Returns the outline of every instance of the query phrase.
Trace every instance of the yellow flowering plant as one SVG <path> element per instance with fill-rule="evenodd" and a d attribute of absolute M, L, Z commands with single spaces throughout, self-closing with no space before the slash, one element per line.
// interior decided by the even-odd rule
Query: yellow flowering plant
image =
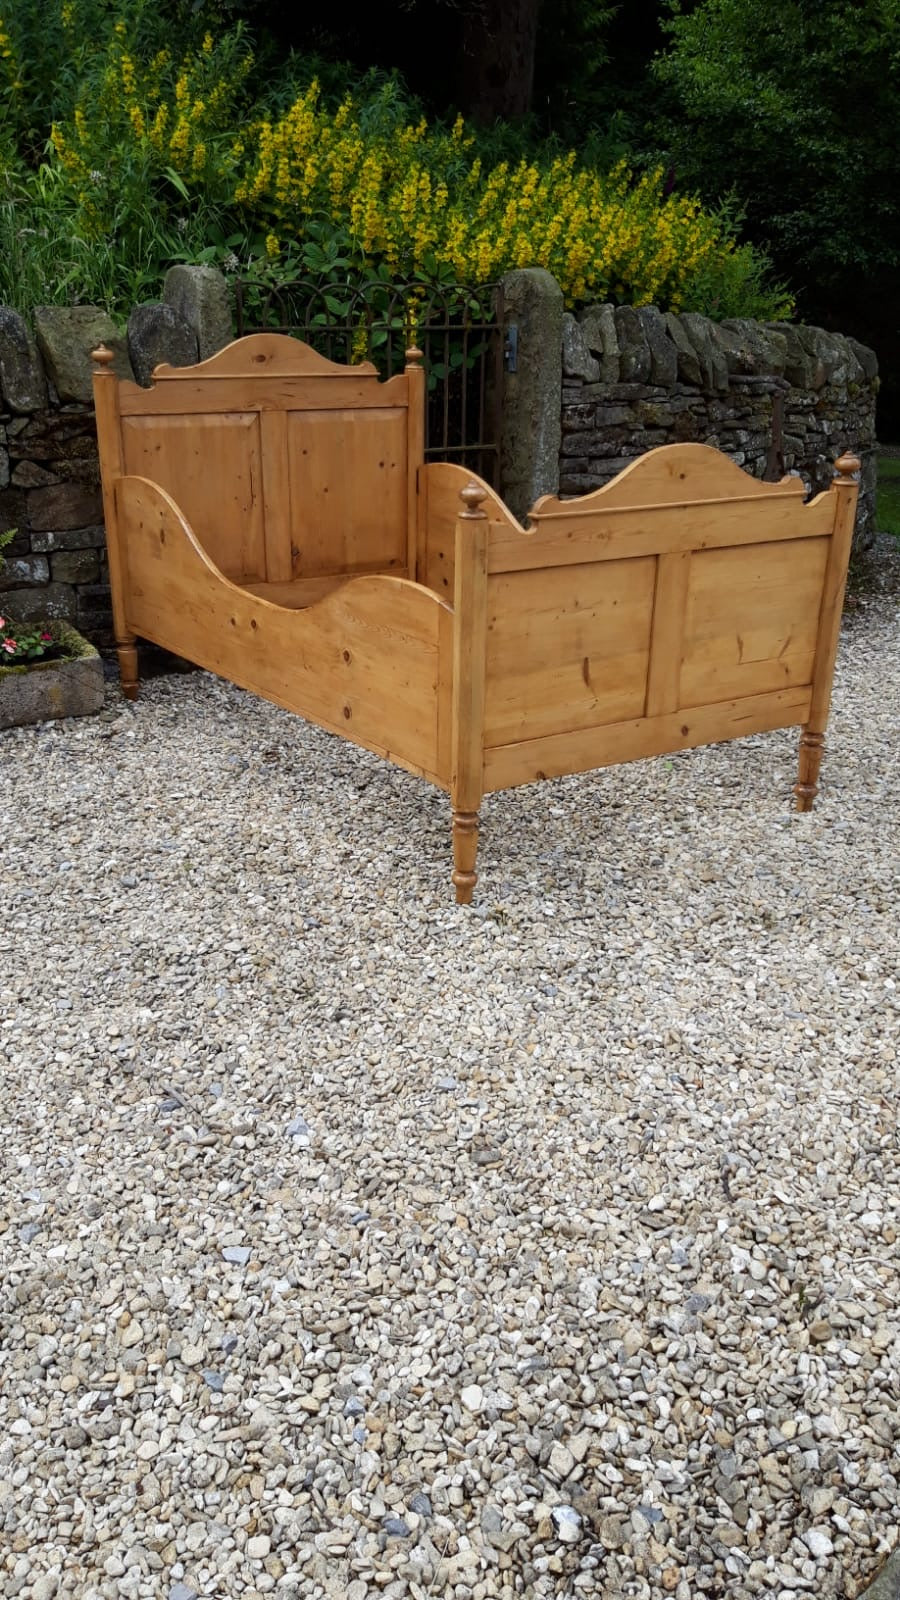
<path fill-rule="evenodd" d="M 513 267 L 544 266 L 559 280 L 569 306 L 600 299 L 773 318 L 789 313 L 790 299 L 766 281 L 764 258 L 738 240 L 733 217 L 704 210 L 692 196 L 665 192 L 661 170 L 633 173 L 623 162 L 604 172 L 580 163 L 575 152 L 546 151 L 497 159 L 491 145 L 459 119 L 451 126 L 427 123 L 393 82 L 332 98 L 294 61 L 258 68 L 245 30 L 206 31 L 201 12 L 175 31 L 147 0 L 48 0 L 42 11 L 50 43 L 27 42 L 35 0 L 0 0 L 0 135 L 26 149 L 24 128 L 51 114 L 43 176 L 34 163 L 15 200 L 21 216 L 30 202 L 41 214 L 49 261 L 71 260 L 61 273 L 70 293 L 99 294 L 94 264 L 105 260 L 104 295 L 126 298 L 129 275 L 143 282 L 176 259 L 217 260 L 268 286 L 308 277 L 352 284 L 387 280 L 480 287 Z M 20 63 L 41 48 L 56 53 L 55 76 Z M 518 148 L 511 130 L 505 150 Z"/>
<path fill-rule="evenodd" d="M 266 219 L 266 252 L 271 259 L 307 233 L 311 219 L 324 219 L 364 262 L 384 262 L 398 277 L 428 280 L 446 273 L 461 283 L 482 284 L 517 266 L 544 266 L 559 280 L 569 305 L 612 298 L 639 305 L 653 302 L 674 309 L 705 309 L 711 281 L 721 276 L 722 312 L 754 313 L 746 293 L 769 303 L 759 308 L 772 317 L 785 313 L 784 298 L 760 288 L 759 257 L 736 242 L 729 218 L 704 211 L 693 197 L 664 193 L 662 169 L 634 175 L 623 162 L 605 175 L 579 166 L 574 152 L 544 160 L 502 161 L 485 171 L 474 136 L 459 118 L 451 129 L 431 128 L 424 122 L 366 127 L 365 108 L 347 97 L 335 111 L 324 105 L 315 79 L 281 114 L 252 121 L 239 143 L 244 166 L 234 196 L 248 220 Z"/>
<path fill-rule="evenodd" d="M 140 215 L 148 193 L 175 203 L 194 197 L 209 206 L 232 202 L 236 168 L 232 130 L 242 117 L 246 82 L 254 59 L 239 27 L 216 42 L 208 31 L 199 43 L 180 56 L 164 46 L 141 58 L 124 22 L 118 22 L 109 36 L 102 73 L 77 100 L 70 119 L 52 124 L 51 146 L 81 210 L 82 225 L 89 236 L 99 236 L 127 223 L 129 212 Z"/>

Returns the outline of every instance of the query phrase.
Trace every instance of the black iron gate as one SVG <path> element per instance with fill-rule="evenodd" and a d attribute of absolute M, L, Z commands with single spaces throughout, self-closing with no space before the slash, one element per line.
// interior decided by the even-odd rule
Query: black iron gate
<path fill-rule="evenodd" d="M 504 362 L 502 289 L 495 284 L 474 291 L 455 285 L 437 287 L 421 283 L 392 284 L 376 279 L 350 288 L 346 283 L 303 280 L 274 287 L 251 278 L 234 279 L 237 335 L 267 330 L 294 334 L 330 359 L 345 363 L 370 359 L 385 378 L 402 369 L 406 348 L 415 343 L 423 352 L 427 378 L 426 459 L 456 461 L 498 486 Z"/>

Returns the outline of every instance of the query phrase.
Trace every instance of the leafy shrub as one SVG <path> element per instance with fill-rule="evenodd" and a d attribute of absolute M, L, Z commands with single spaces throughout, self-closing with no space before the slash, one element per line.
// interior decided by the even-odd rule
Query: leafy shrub
<path fill-rule="evenodd" d="M 605 174 L 579 164 L 574 152 L 490 159 L 487 146 L 459 120 L 450 128 L 411 114 L 409 101 L 394 81 L 328 102 L 318 86 L 293 59 L 254 86 L 254 54 L 241 26 L 215 35 L 184 25 L 171 41 L 143 0 L 60 0 L 58 33 L 73 42 L 55 92 L 51 145 L 38 171 L 7 178 L 7 196 L 0 195 L 0 249 L 33 259 L 25 280 L 55 272 L 60 285 L 39 298 L 90 297 L 115 306 L 142 296 L 166 264 L 178 259 L 215 259 L 232 268 L 267 261 L 275 279 L 296 276 L 298 262 L 320 276 L 336 263 L 349 283 L 378 274 L 437 283 L 485 284 L 513 266 L 545 266 L 559 279 L 569 304 L 601 299 L 729 314 L 782 316 L 791 308 L 785 294 L 765 281 L 765 262 L 748 246 L 738 244 L 732 216 L 704 211 L 694 198 L 665 192 L 661 168 L 635 177 L 622 162 Z M 35 120 L 49 105 L 45 90 L 31 84 L 14 41 L 37 8 L 33 0 L 1 0 L 0 53 L 7 74 L 0 104 L 0 134 L 26 154 Z M 0 267 L 0 295 L 23 303 L 11 268 Z"/>
<path fill-rule="evenodd" d="M 728 217 L 706 213 L 691 197 L 664 194 L 661 168 L 636 178 L 620 163 L 606 176 L 579 166 L 574 152 L 541 161 L 502 162 L 486 171 L 473 136 L 459 118 L 451 129 L 399 122 L 385 93 L 363 106 L 348 97 L 334 113 L 323 106 L 315 81 L 281 116 L 254 121 L 239 142 L 246 165 L 235 196 L 253 215 L 268 219 L 267 250 L 274 256 L 301 231 L 307 217 L 324 217 L 365 259 L 383 261 L 399 275 L 484 283 L 511 267 L 543 265 L 558 279 L 569 303 L 608 298 L 640 304 L 654 301 L 676 309 L 705 309 L 709 291 L 714 286 L 724 314 L 785 313 L 777 295 L 761 293 L 760 264 L 750 248 L 736 245 Z M 748 307 L 746 288 L 756 303 Z"/>

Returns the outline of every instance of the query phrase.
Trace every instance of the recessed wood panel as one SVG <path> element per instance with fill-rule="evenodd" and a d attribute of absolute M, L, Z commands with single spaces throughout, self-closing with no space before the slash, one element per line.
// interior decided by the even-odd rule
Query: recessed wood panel
<path fill-rule="evenodd" d="M 684 645 L 680 682 L 680 704 L 687 708 L 811 683 L 829 540 L 823 539 L 795 540 L 761 546 L 697 552 L 692 559 L 685 617 Z"/>
<path fill-rule="evenodd" d="M 162 487 L 177 503 L 209 557 L 224 574 L 235 582 L 263 581 L 266 577 L 263 493 L 258 413 L 248 411 L 210 416 L 136 416 L 123 419 L 124 466 L 128 474 L 145 477 Z"/>
<path fill-rule="evenodd" d="M 350 573 L 373 568 L 405 570 L 407 562 L 407 419 L 405 409 L 372 408 L 365 410 L 291 412 L 288 416 L 288 451 L 290 490 L 290 529 L 293 576 L 303 578 L 334 572 Z"/>
<path fill-rule="evenodd" d="M 485 746 L 493 746 L 640 716 L 644 710 L 656 563 L 652 557 L 495 575 L 489 579 L 486 671 Z"/>

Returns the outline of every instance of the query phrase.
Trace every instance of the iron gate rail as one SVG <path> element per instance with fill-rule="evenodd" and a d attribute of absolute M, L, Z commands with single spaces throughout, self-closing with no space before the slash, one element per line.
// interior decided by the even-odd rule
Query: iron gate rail
<path fill-rule="evenodd" d="M 502 290 L 496 283 L 474 290 L 458 285 L 436 286 L 419 282 L 391 283 L 376 279 L 350 287 L 344 282 L 301 279 L 274 287 L 249 276 L 234 279 L 237 335 L 267 330 L 289 333 L 301 338 L 327 358 L 345 363 L 369 359 L 385 378 L 402 369 L 406 348 L 415 342 L 422 350 L 427 378 L 426 459 L 457 461 L 497 487 L 504 363 Z"/>

